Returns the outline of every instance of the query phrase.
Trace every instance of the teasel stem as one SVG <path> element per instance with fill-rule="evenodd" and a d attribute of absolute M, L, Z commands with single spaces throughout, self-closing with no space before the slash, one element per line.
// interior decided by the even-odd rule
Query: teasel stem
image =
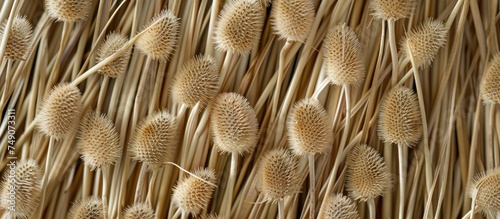
<path fill-rule="evenodd" d="M 275 90 L 273 98 L 273 103 L 271 121 L 274 121 L 274 119 L 277 113 L 282 83 L 283 83 L 283 79 L 285 75 L 285 57 L 288 52 L 290 47 L 293 43 L 287 40 L 285 44 L 281 50 L 279 57 L 279 61 L 278 74 L 277 83 L 275 87 Z M 281 133 L 279 127 L 278 128 L 276 138 L 280 138 Z"/>
<path fill-rule="evenodd" d="M 101 170 L 102 175 L 103 179 L 102 201 L 104 209 L 105 208 L 107 208 L 108 204 L 108 200 L 109 182 L 109 166 L 104 166 L 100 168 Z M 106 210 L 105 219 L 109 218 L 109 212 L 107 211 Z"/>
<path fill-rule="evenodd" d="M 314 154 L 309 154 L 308 157 L 309 174 L 310 186 L 309 194 L 310 192 L 310 207 L 309 205 L 310 211 L 310 218 L 313 219 L 315 218 L 316 212 L 316 182 L 315 175 L 316 177 L 315 170 L 315 158 Z"/>
<path fill-rule="evenodd" d="M 398 79 L 399 69 L 398 56 L 395 35 L 395 20 L 391 19 L 387 20 L 388 24 L 389 46 L 390 46 L 392 65 L 392 83 L 390 83 L 394 86 L 397 83 Z"/>
<path fill-rule="evenodd" d="M 370 219 L 376 219 L 376 208 L 375 204 L 374 199 L 368 199 L 367 202 L 368 207 L 369 211 Z"/>
<path fill-rule="evenodd" d="M 404 218 L 404 210 L 406 194 L 406 169 L 405 164 L 407 161 L 404 150 L 406 146 L 401 144 L 398 144 L 398 149 L 399 163 L 398 161 L 399 166 L 400 190 L 399 211 L 399 217 L 400 219 Z"/>
<path fill-rule="evenodd" d="M 148 203 L 150 207 L 153 207 L 154 201 L 154 189 L 156 181 L 158 175 L 158 171 L 156 170 L 152 172 L 151 181 L 150 180 L 148 191 L 147 198 L 146 198 Z"/>
<path fill-rule="evenodd" d="M 232 152 L 231 155 L 231 162 L 230 173 L 228 181 L 227 189 L 225 194 L 227 202 L 225 206 L 226 210 L 225 214 L 227 218 L 231 218 L 231 210 L 233 202 L 232 200 L 233 198 L 234 188 L 236 180 L 237 169 L 238 161 L 238 155 L 236 152 Z"/>
<path fill-rule="evenodd" d="M 41 200 L 39 208 L 38 216 L 37 218 L 41 219 L 43 214 L 45 201 L 46 195 L 46 193 L 48 189 L 48 184 L 51 167 L 52 154 L 54 153 L 54 149 L 55 139 L 52 137 L 50 137 L 49 144 L 47 152 L 46 159 L 44 175 L 42 181 L 42 191 Z"/>
<path fill-rule="evenodd" d="M 475 210 L 475 206 L 476 198 L 478 191 L 477 189 L 473 191 L 472 196 L 471 209 L 469 213 L 470 213 L 470 219 L 473 219 L 474 218 Z"/>
<path fill-rule="evenodd" d="M 281 219 L 285 219 L 285 214 L 284 207 L 285 209 L 284 203 L 284 199 L 280 199 L 279 201 L 278 199 L 278 218 Z"/>
<path fill-rule="evenodd" d="M 487 169 L 492 169 L 495 167 L 494 150 L 494 131 L 495 127 L 494 123 L 496 122 L 495 119 L 495 103 L 490 103 L 489 117 L 488 122 L 488 131 L 487 135 L 488 137 L 487 141 L 488 143 L 486 149 L 486 161 Z"/>

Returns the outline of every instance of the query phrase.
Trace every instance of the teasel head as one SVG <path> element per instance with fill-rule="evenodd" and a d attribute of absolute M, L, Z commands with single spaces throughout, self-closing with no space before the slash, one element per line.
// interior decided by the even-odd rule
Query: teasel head
<path fill-rule="evenodd" d="M 119 135 L 112 121 L 107 118 L 103 115 L 98 115 L 96 112 L 92 111 L 85 116 L 80 124 L 80 130 L 79 130 L 77 147 L 86 165 L 87 165 L 92 169 L 104 167 L 115 164 L 121 158 L 122 152 L 122 148 L 119 143 Z"/>
<path fill-rule="evenodd" d="M 190 175 L 186 178 L 180 181 L 177 186 L 173 190 L 172 201 L 174 204 L 176 206 L 184 212 L 188 214 L 197 215 L 206 209 L 212 197 L 214 191 L 216 187 L 212 185 L 207 184 L 207 182 L 214 184 L 216 183 L 216 179 L 215 172 L 210 169 L 199 169 L 192 172 L 196 177 Z M 200 178 L 204 180 L 200 180 Z"/>
<path fill-rule="evenodd" d="M 497 214 L 500 210 L 500 168 L 489 169 L 486 173 L 480 173 L 469 183 L 467 187 L 467 191 L 468 197 L 475 199 L 475 208 L 486 215 L 491 214 Z"/>
<path fill-rule="evenodd" d="M 82 105 L 82 96 L 78 88 L 74 85 L 70 83 L 61 83 L 52 89 L 44 100 L 38 113 L 37 118 L 37 126 L 40 132 L 56 140 L 59 140 L 70 134 L 74 133 L 76 130 L 80 120 Z"/>
<path fill-rule="evenodd" d="M 46 9 L 49 15 L 53 18 L 63 22 L 72 22 L 80 20 L 83 21 L 87 19 L 91 11 L 92 4 L 92 0 L 46 0 Z"/>
<path fill-rule="evenodd" d="M 33 32 L 32 27 L 28 20 L 24 17 L 19 16 L 15 16 L 13 19 L 10 31 L 7 39 L 7 43 L 5 49 L 5 58 L 12 60 L 25 60 L 27 55 L 31 51 L 32 47 L 33 39 Z M 4 21 L 0 27 L 0 39 L 3 39 L 3 37 L 6 32 L 7 21 Z"/>
<path fill-rule="evenodd" d="M 41 197 L 41 190 L 42 172 L 35 160 L 21 160 L 15 165 L 14 182 L 10 176 L 7 169 L 0 187 L 0 198 L 1 208 L 5 209 L 5 215 L 9 218 L 31 218 L 39 205 Z M 13 208 L 10 202 L 13 195 L 15 199 L 15 204 Z"/>
<path fill-rule="evenodd" d="M 236 93 L 223 93 L 218 95 L 215 99 L 211 113 L 211 128 L 214 140 L 214 143 L 221 152 L 243 154 L 243 153 L 252 151 L 258 142 L 258 121 L 254 110 L 246 98 Z"/>
<path fill-rule="evenodd" d="M 176 134 L 178 125 L 175 117 L 166 111 L 161 111 L 150 115 L 143 119 L 138 126 L 135 131 L 132 138 L 129 150 L 133 159 L 143 162 L 147 165 L 150 170 L 156 170 L 161 167 L 167 162 L 173 161 L 176 152 L 177 144 L 177 138 Z"/>
<path fill-rule="evenodd" d="M 411 89 L 404 87 L 395 87 L 390 90 L 382 100 L 379 118 L 378 132 L 380 137 L 384 142 L 404 145 L 410 147 L 419 141 L 422 135 L 422 126 L 419 105 L 416 94 Z"/>
<path fill-rule="evenodd" d="M 138 50 L 145 54 L 153 60 L 159 60 L 164 62 L 168 61 L 171 55 L 174 51 L 177 45 L 179 38 L 180 23 L 178 18 L 169 10 L 165 9 L 155 16 L 152 19 L 147 25 L 145 25 L 144 29 L 149 28 L 137 41 L 135 45 Z"/>
<path fill-rule="evenodd" d="M 311 31 L 313 25 L 315 13 L 314 4 L 312 0 L 274 0 L 271 11 L 271 20 L 274 31 L 281 37 L 279 38 L 285 39 L 288 41 L 295 41 L 304 42 Z"/>
<path fill-rule="evenodd" d="M 265 11 L 257 0 L 231 0 L 226 4 L 221 12 L 218 20 L 216 26 L 214 39 L 217 44 L 217 48 L 224 51 L 241 54 L 246 54 L 250 52 L 254 46 L 258 45 L 260 39 L 265 17 Z"/>
<path fill-rule="evenodd" d="M 318 100 L 312 98 L 310 99 L 302 99 L 295 105 L 289 115 L 287 122 L 287 127 L 288 141 L 293 153 L 300 156 L 305 155 L 311 155 L 325 153 L 329 151 L 333 144 L 333 131 L 330 119 L 326 111 Z"/>
<path fill-rule="evenodd" d="M 395 21 L 403 18 L 407 18 L 411 16 L 416 7 L 416 0 L 371 0 L 370 6 L 374 12 L 373 15 L 376 19 L 387 20 L 393 20 Z"/>
<path fill-rule="evenodd" d="M 482 98 L 485 103 L 492 103 L 490 104 L 500 103 L 500 53 L 495 55 L 491 62 L 491 63 L 484 74 L 480 83 L 480 93 Z"/>
<path fill-rule="evenodd" d="M 110 33 L 102 44 L 99 48 L 96 58 L 98 63 L 107 58 L 117 51 L 122 48 L 124 44 L 128 42 L 128 37 L 124 36 L 119 33 Z M 131 49 L 127 49 L 124 53 L 114 60 L 108 64 L 99 69 L 98 72 L 106 76 L 113 78 L 117 77 L 125 73 L 129 60 L 131 52 Z"/>
<path fill-rule="evenodd" d="M 136 203 L 124 211 L 123 216 L 124 219 L 154 219 L 156 218 L 154 210 L 147 204 L 141 203 Z"/>
<path fill-rule="evenodd" d="M 359 145 L 352 149 L 346 160 L 347 172 L 346 187 L 349 192 L 350 196 L 356 200 L 368 201 L 382 195 L 392 187 L 392 182 L 391 175 L 383 159 L 376 150 L 366 145 Z"/>
<path fill-rule="evenodd" d="M 416 68 L 429 66 L 437 55 L 440 48 L 445 46 L 447 39 L 447 34 L 448 30 L 443 22 L 436 20 L 429 20 L 410 32 L 405 38 L 402 42 L 402 50 L 404 51 L 404 55 L 408 58 L 412 57 Z"/>
<path fill-rule="evenodd" d="M 198 102 L 203 106 L 204 106 L 217 95 L 220 86 L 219 83 L 219 71 L 215 59 L 211 56 L 196 56 L 196 57 L 186 62 L 181 69 L 174 77 L 171 88 L 172 90 L 172 97 L 175 102 L 184 104 L 189 107 L 194 107 Z"/>
<path fill-rule="evenodd" d="M 300 190 L 300 177 L 298 171 L 297 172 L 298 163 L 294 156 L 287 149 L 277 148 L 267 152 L 262 158 L 259 169 L 259 179 L 260 189 L 264 196 L 264 200 L 273 203 L 295 194 Z"/>
<path fill-rule="evenodd" d="M 360 219 L 359 214 L 357 210 L 356 204 L 348 197 L 341 194 L 332 194 L 326 199 L 325 208 L 322 208 L 318 215 L 318 219 Z"/>
<path fill-rule="evenodd" d="M 105 216 L 107 213 L 107 206 L 104 206 L 102 200 L 96 197 L 88 197 L 83 201 L 79 201 L 75 202 L 70 210 L 69 214 L 69 218 L 76 219 L 90 219 L 88 218 L 97 219 L 102 219 L 106 218 Z"/>
<path fill-rule="evenodd" d="M 364 65 L 361 44 L 355 32 L 344 24 L 331 27 L 328 31 L 323 42 L 324 54 L 324 63 L 326 75 L 332 84 L 337 85 L 352 85 L 356 86 L 361 84 L 363 82 L 365 75 L 365 67 Z"/>

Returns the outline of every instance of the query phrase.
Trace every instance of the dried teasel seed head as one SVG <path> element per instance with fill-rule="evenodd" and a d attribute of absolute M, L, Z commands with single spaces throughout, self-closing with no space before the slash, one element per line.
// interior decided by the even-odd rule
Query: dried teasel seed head
<path fill-rule="evenodd" d="M 490 104 L 500 103 L 500 54 L 495 55 L 486 71 L 483 76 L 480 85 L 480 90 L 481 96 L 485 103 L 492 103 Z"/>
<path fill-rule="evenodd" d="M 376 150 L 366 145 L 359 145 L 352 149 L 346 160 L 347 170 L 346 188 L 349 192 L 351 197 L 357 200 L 367 201 L 367 200 L 375 198 L 381 195 L 392 187 L 392 182 L 391 175 L 383 159 Z"/>
<path fill-rule="evenodd" d="M 172 97 L 175 102 L 184 104 L 189 107 L 194 107 L 199 101 L 202 106 L 204 106 L 217 95 L 219 88 L 219 71 L 215 59 L 211 56 L 199 56 L 187 61 L 181 69 L 179 73 L 174 76 L 172 86 Z"/>
<path fill-rule="evenodd" d="M 314 20 L 314 3 L 310 0 L 275 0 L 272 7 L 271 12 L 271 22 L 276 33 L 283 39 L 291 41 L 295 41 L 304 42 L 311 31 Z"/>
<path fill-rule="evenodd" d="M 215 145 L 216 145 L 221 152 L 234 153 L 242 154 L 243 153 L 252 151 L 258 142 L 258 121 L 254 110 L 246 98 L 236 93 L 222 93 L 216 97 L 213 106 L 211 113 L 211 127 Z"/>
<path fill-rule="evenodd" d="M 181 181 L 173 190 L 172 200 L 175 206 L 179 208 L 184 212 L 194 215 L 198 215 L 202 210 L 206 208 L 210 201 L 212 197 L 215 187 L 199 179 L 200 178 L 204 180 L 214 184 L 216 183 L 216 179 L 215 172 L 210 169 L 198 169 L 193 172 L 198 178 L 191 175 Z"/>
<path fill-rule="evenodd" d="M 359 85 L 363 82 L 365 75 L 365 69 L 362 52 L 361 45 L 355 32 L 344 24 L 340 25 L 336 25 L 329 29 L 323 43 L 324 51 L 324 61 L 326 74 L 331 83 L 337 85 Z"/>
<path fill-rule="evenodd" d="M 14 182 L 10 176 L 9 171 L 6 171 L 0 186 L 0 207 L 6 210 L 5 212 L 6 218 L 30 218 L 36 210 L 41 198 L 41 186 L 42 172 L 39 166 L 37 165 L 35 160 L 21 160 L 15 165 Z M 15 204 L 13 208 L 11 202 L 13 195 L 15 199 Z"/>
<path fill-rule="evenodd" d="M 163 166 L 166 162 L 173 161 L 175 155 L 177 144 L 177 138 L 176 134 L 178 125 L 174 116 L 166 111 L 161 111 L 148 116 L 141 121 L 134 133 L 129 149 L 133 158 L 145 163 L 151 170 L 155 170 Z"/>
<path fill-rule="evenodd" d="M 260 162 L 259 176 L 260 188 L 264 196 L 265 201 L 275 202 L 297 193 L 300 189 L 300 177 L 298 171 L 297 172 L 298 163 L 293 155 L 287 150 L 281 148 L 277 148 L 270 151 L 265 154 Z"/>
<path fill-rule="evenodd" d="M 314 20 L 315 13 L 314 4 L 311 0 L 274 0 L 273 3 L 271 13 L 271 20 L 273 28 L 278 35 L 282 38 L 291 41 L 295 41 L 304 42 L 309 34 L 312 28 Z"/>
<path fill-rule="evenodd" d="M 125 210 L 123 214 L 123 218 L 126 219 L 154 219 L 156 218 L 154 210 L 147 204 L 142 203 L 138 203 L 133 205 Z"/>
<path fill-rule="evenodd" d="M 371 0 L 370 6 L 374 11 L 373 16 L 378 19 L 387 20 L 396 20 L 404 18 L 410 17 L 416 7 L 416 0 Z"/>
<path fill-rule="evenodd" d="M 86 20 L 89 15 L 91 11 L 92 4 L 92 0 L 46 0 L 46 9 L 50 17 L 54 18 L 60 21 L 67 22 L 73 22 L 79 20 Z"/>
<path fill-rule="evenodd" d="M 55 139 L 59 140 L 75 131 L 80 120 L 82 104 L 82 95 L 77 87 L 70 83 L 61 83 L 52 89 L 44 100 L 38 113 L 38 118 L 37 125 L 39 130 L 46 135 Z"/>
<path fill-rule="evenodd" d="M 174 51 L 176 47 L 178 42 L 180 25 L 179 20 L 170 10 L 166 9 L 155 16 L 152 19 L 147 25 L 146 24 L 144 30 L 152 25 L 154 26 L 149 29 L 140 37 L 136 43 L 137 49 L 145 54 L 154 60 L 159 60 L 164 62 L 168 61 L 170 56 Z"/>
<path fill-rule="evenodd" d="M 215 34 L 215 40 L 218 49 L 235 53 L 246 54 L 250 52 L 254 46 L 258 44 L 260 39 L 261 33 L 265 18 L 265 12 L 257 0 L 232 0 L 226 4 L 220 14 L 219 19 L 216 25 Z"/>
<path fill-rule="evenodd" d="M 413 57 L 416 67 L 422 67 L 429 66 L 432 62 L 441 47 L 445 46 L 447 39 L 447 31 L 448 31 L 443 22 L 436 20 L 429 20 L 415 29 L 410 32 L 402 42 L 402 49 L 404 53 L 407 58 Z"/>
<path fill-rule="evenodd" d="M 378 130 L 380 138 L 384 141 L 389 143 L 400 144 L 411 147 L 420 140 L 422 133 L 422 126 L 419 105 L 416 94 L 411 89 L 404 87 L 395 87 L 390 90 L 383 99 L 379 116 L 379 123 Z"/>
<path fill-rule="evenodd" d="M 330 195 L 327 199 L 325 204 L 325 208 L 322 208 L 318 216 L 319 219 L 359 219 L 359 216 L 356 205 L 351 199 L 341 194 L 336 194 L 334 195 Z"/>
<path fill-rule="evenodd" d="M 122 152 L 122 148 L 119 143 L 119 135 L 112 121 L 107 118 L 103 115 L 99 115 L 93 111 L 86 115 L 80 124 L 80 131 L 79 131 L 77 147 L 86 165 L 93 169 L 115 164 L 121 158 Z"/>
<path fill-rule="evenodd" d="M 24 60 L 32 48 L 33 34 L 32 27 L 28 20 L 24 17 L 19 16 L 15 16 L 12 22 L 11 29 L 8 36 L 7 43 L 5 49 L 5 58 L 13 60 Z M 0 27 L 0 39 L 3 39 L 3 37 L 6 32 L 7 21 L 4 21 Z"/>
<path fill-rule="evenodd" d="M 477 209 L 485 214 L 490 214 L 494 215 L 500 212 L 500 168 L 489 169 L 486 173 L 480 173 L 468 184 L 467 189 L 467 193 L 469 197 L 474 198 L 475 196 L 475 205 Z"/>
<path fill-rule="evenodd" d="M 293 108 L 288 118 L 287 125 L 288 142 L 293 153 L 299 155 L 307 155 L 321 153 L 327 153 L 333 144 L 333 131 L 330 120 L 326 111 L 320 103 L 316 99 L 310 98 L 312 99 L 304 99 L 299 101 Z"/>
<path fill-rule="evenodd" d="M 103 206 L 102 200 L 96 197 L 90 197 L 88 198 L 87 198 L 83 201 L 79 201 L 75 202 L 70 210 L 69 214 L 69 218 L 78 219 L 90 219 L 88 218 L 97 219 L 104 219 L 106 214 L 107 214 L 107 206 Z"/>
<path fill-rule="evenodd" d="M 107 58 L 117 51 L 122 48 L 124 44 L 128 42 L 128 38 L 118 33 L 110 33 L 100 47 L 98 51 L 96 56 L 97 62 L 100 62 Z M 131 49 L 127 49 L 124 53 L 114 60 L 108 64 L 99 69 L 98 72 L 104 75 L 109 77 L 114 78 L 125 73 L 129 60 L 131 52 Z"/>

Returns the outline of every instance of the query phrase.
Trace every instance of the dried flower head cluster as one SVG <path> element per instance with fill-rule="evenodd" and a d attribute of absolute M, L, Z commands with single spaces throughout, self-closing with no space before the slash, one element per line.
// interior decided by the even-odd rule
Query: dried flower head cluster
<path fill-rule="evenodd" d="M 404 55 L 408 58 L 413 56 L 415 67 L 425 67 L 430 65 L 438 53 L 439 49 L 445 45 L 447 40 L 446 39 L 448 31 L 443 22 L 436 20 L 429 20 L 410 32 L 402 42 L 402 50 L 404 51 Z"/>
<path fill-rule="evenodd" d="M 365 74 L 365 69 L 361 47 L 361 45 L 355 32 L 344 24 L 340 25 L 336 25 L 329 29 L 323 43 L 324 51 L 324 62 L 326 75 L 332 84 L 339 85 L 359 85 L 363 82 Z"/>
<path fill-rule="evenodd" d="M 275 31 L 281 38 L 291 41 L 295 41 L 304 42 L 311 31 L 313 25 L 315 13 L 314 4 L 311 0 L 276 0 L 272 2 L 271 19 L 272 24 Z"/>
<path fill-rule="evenodd" d="M 63 83 L 56 86 L 52 89 L 44 100 L 38 115 L 37 125 L 39 130 L 44 134 L 54 139 L 59 140 L 72 133 L 76 130 L 80 120 L 82 104 L 82 96 L 78 88 L 72 84 L 68 83 Z"/>
<path fill-rule="evenodd" d="M 213 192 L 215 191 L 215 187 L 191 175 L 184 179 L 174 188 L 172 198 L 173 203 L 184 212 L 194 215 L 198 215 L 202 210 L 206 208 L 212 197 Z M 193 174 L 208 182 L 213 183 L 217 182 L 216 181 L 215 171 L 208 169 L 199 169 L 195 171 L 194 170 Z"/>
<path fill-rule="evenodd" d="M 16 165 L 15 171 L 13 179 L 9 177 L 8 172 L 5 172 L 0 188 L 0 208 L 5 209 L 5 214 L 6 218 L 31 218 L 33 214 L 36 210 L 39 204 L 41 195 L 41 189 L 42 172 L 35 160 L 21 160 Z M 15 197 L 15 205 L 11 205 L 12 195 Z"/>
<path fill-rule="evenodd" d="M 160 13 L 153 17 L 151 21 L 146 25 L 144 29 L 150 28 L 137 40 L 136 44 L 136 48 L 140 51 L 145 54 L 153 60 L 159 60 L 164 62 L 168 61 L 170 57 L 177 45 L 179 36 L 179 32 L 180 28 L 179 19 L 169 10 L 164 10 L 160 12 Z"/>
<path fill-rule="evenodd" d="M 392 182 L 391 175 L 383 159 L 376 150 L 366 145 L 359 145 L 352 149 L 347 158 L 346 164 L 347 166 L 347 172 L 346 187 L 351 197 L 357 200 L 367 201 L 367 200 L 376 198 L 381 195 L 392 187 Z"/>
<path fill-rule="evenodd" d="M 137 203 L 126 209 L 123 214 L 123 218 L 126 219 L 154 219 L 156 218 L 154 210 L 147 204 L 143 203 Z"/>
<path fill-rule="evenodd" d="M 121 158 L 122 152 L 122 148 L 119 142 L 119 136 L 112 121 L 107 118 L 103 115 L 98 115 L 96 112 L 92 111 L 85 116 L 80 124 L 80 128 L 77 145 L 79 153 L 81 154 L 84 161 L 91 169 L 99 168 L 115 164 Z"/>
<path fill-rule="evenodd" d="M 92 0 L 46 0 L 46 9 L 49 15 L 53 18 L 63 22 L 72 22 L 82 20 L 86 20 L 89 15 L 91 11 L 92 4 Z"/>
<path fill-rule="evenodd" d="M 25 60 L 28 54 L 32 48 L 33 34 L 32 26 L 26 18 L 26 17 L 15 16 L 12 22 L 11 29 L 9 33 L 5 50 L 5 57 L 12 60 Z M 6 32 L 7 20 L 1 24 L 0 29 L 0 39 L 3 39 L 4 35 Z"/>
<path fill-rule="evenodd" d="M 213 104 L 213 108 L 211 112 L 211 127 L 215 146 L 222 152 L 242 154 L 246 152 L 252 151 L 258 142 L 258 121 L 254 110 L 246 98 L 236 93 L 222 93 L 217 96 Z"/>
<path fill-rule="evenodd" d="M 412 14 L 415 9 L 416 5 L 416 0 L 371 0 L 370 6 L 374 11 L 373 16 L 378 19 L 387 20 L 398 20 L 404 18 L 408 18 Z"/>
<path fill-rule="evenodd" d="M 500 54 L 496 54 L 491 61 L 491 63 L 484 74 L 480 84 L 480 90 L 481 96 L 484 102 L 493 104 L 500 103 Z"/>
<path fill-rule="evenodd" d="M 321 153 L 325 153 L 329 151 L 333 144 L 333 130 L 330 119 L 326 111 L 318 100 L 312 98 L 310 99 L 304 99 L 299 101 L 293 108 L 289 115 L 287 123 L 287 131 L 290 147 L 295 154 L 300 155 L 314 154 Z"/>
<path fill-rule="evenodd" d="M 110 33 L 106 39 L 99 48 L 96 58 L 98 63 L 107 58 L 117 51 L 122 48 L 124 44 L 128 42 L 128 38 L 124 36 L 119 33 Z M 120 76 L 126 72 L 131 52 L 129 48 L 120 56 L 98 70 L 98 72 L 106 76 L 113 78 Z"/>
<path fill-rule="evenodd" d="M 500 168 L 496 168 L 487 171 L 486 173 L 480 173 L 468 184 L 467 189 L 467 195 L 475 200 L 475 205 L 477 209 L 485 214 L 496 214 L 500 212 Z"/>
<path fill-rule="evenodd" d="M 389 143 L 400 144 L 411 147 L 420 140 L 422 133 L 422 126 L 420 112 L 416 94 L 411 89 L 404 87 L 395 87 L 390 90 L 383 99 L 379 116 L 379 121 L 378 132 L 382 140 Z"/>
<path fill-rule="evenodd" d="M 264 201 L 276 202 L 296 193 L 300 190 L 300 177 L 297 169 L 298 163 L 293 155 L 288 150 L 280 148 L 278 148 L 267 152 L 262 158 L 260 162 L 259 179 L 260 185 L 260 189 L 264 196 Z"/>
<path fill-rule="evenodd" d="M 226 4 L 220 14 L 216 27 L 214 39 L 219 49 L 225 51 L 242 54 L 246 54 L 250 52 L 254 46 L 256 46 L 259 42 L 265 18 L 265 12 L 257 0 L 232 0 Z"/>
<path fill-rule="evenodd" d="M 175 102 L 184 104 L 189 107 L 194 107 L 199 101 L 202 106 L 204 106 L 217 95 L 219 88 L 219 71 L 215 59 L 211 56 L 196 56 L 196 57 L 186 62 L 179 72 L 174 77 L 171 88 L 172 90 L 172 97 Z"/>
<path fill-rule="evenodd" d="M 177 138 L 176 134 L 178 125 L 175 117 L 166 111 L 161 111 L 150 115 L 143 119 L 135 130 L 129 149 L 133 158 L 145 163 L 150 170 L 155 170 L 163 166 L 166 162 L 173 161 L 177 146 Z"/>
<path fill-rule="evenodd" d="M 326 200 L 325 208 L 320 211 L 318 217 L 320 219 L 360 219 L 357 209 L 356 204 L 349 198 L 341 194 L 335 194 L 329 196 Z"/>
<path fill-rule="evenodd" d="M 97 219 L 102 219 L 106 218 L 105 216 L 107 213 L 107 206 L 104 206 L 102 200 L 96 197 L 90 197 L 88 198 L 87 198 L 83 201 L 78 201 L 74 203 L 69 213 L 69 218 L 76 219 L 90 219 L 88 218 Z"/>

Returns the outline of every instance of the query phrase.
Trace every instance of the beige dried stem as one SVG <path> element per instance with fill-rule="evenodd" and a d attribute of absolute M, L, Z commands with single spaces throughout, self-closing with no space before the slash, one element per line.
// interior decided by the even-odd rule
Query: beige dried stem
<path fill-rule="evenodd" d="M 327 199 L 325 205 L 326 207 L 319 212 L 318 219 L 360 219 L 359 214 L 357 210 L 356 204 L 349 198 L 341 194 L 331 194 Z"/>
<path fill-rule="evenodd" d="M 231 211 L 233 200 L 233 192 L 236 180 L 238 161 L 238 156 L 252 151 L 257 144 L 259 139 L 259 130 L 257 117 L 255 112 L 246 98 L 236 93 L 222 93 L 215 99 L 211 113 L 211 127 L 214 144 L 220 152 L 231 154 L 231 164 L 228 182 L 225 193 L 225 204 L 220 208 L 225 209 L 224 216 L 231 219 Z"/>
<path fill-rule="evenodd" d="M 360 200 L 368 203 L 369 210 L 371 219 L 376 219 L 376 212 L 374 199 L 382 195 L 392 187 L 392 177 L 383 159 L 376 150 L 366 145 L 360 145 L 353 148 L 346 161 L 347 170 L 346 188 L 352 198 L 356 200 Z"/>
<path fill-rule="evenodd" d="M 386 143 L 398 144 L 400 189 L 399 213 L 401 218 L 404 214 L 404 209 L 406 197 L 405 195 L 406 185 L 406 168 L 407 158 L 404 153 L 405 147 L 410 147 L 419 142 L 422 135 L 422 122 L 417 97 L 411 89 L 404 87 L 394 87 L 383 97 L 379 117 L 379 124 L 378 129 L 379 137 Z"/>
<path fill-rule="evenodd" d="M 182 219 L 187 219 L 189 214 L 196 216 L 206 209 L 212 197 L 214 191 L 216 187 L 206 183 L 205 181 L 212 183 L 216 183 L 216 177 L 214 171 L 209 169 L 199 169 L 192 172 L 196 177 L 190 175 L 186 178 L 180 181 L 177 186 L 173 190 L 172 201 L 174 205 L 178 207 L 182 214 Z M 201 178 L 206 181 L 198 179 Z"/>
<path fill-rule="evenodd" d="M 288 150 L 280 148 L 270 150 L 264 154 L 260 161 L 259 173 L 258 177 L 260 188 L 259 188 L 264 197 L 264 201 L 274 203 L 278 202 L 278 219 L 285 219 L 285 212 L 284 199 L 297 193 L 300 189 L 300 175 L 297 170 L 298 163 L 293 155 Z"/>
<path fill-rule="evenodd" d="M 292 109 L 287 122 L 287 126 L 288 142 L 293 153 L 300 156 L 306 155 L 308 159 L 310 186 L 309 192 L 310 194 L 310 213 L 311 217 L 315 217 L 316 213 L 315 207 L 316 205 L 316 192 L 315 155 L 318 154 L 328 153 L 333 144 L 333 129 L 331 125 L 331 121 L 326 111 L 317 99 L 312 98 L 300 100 Z"/>

